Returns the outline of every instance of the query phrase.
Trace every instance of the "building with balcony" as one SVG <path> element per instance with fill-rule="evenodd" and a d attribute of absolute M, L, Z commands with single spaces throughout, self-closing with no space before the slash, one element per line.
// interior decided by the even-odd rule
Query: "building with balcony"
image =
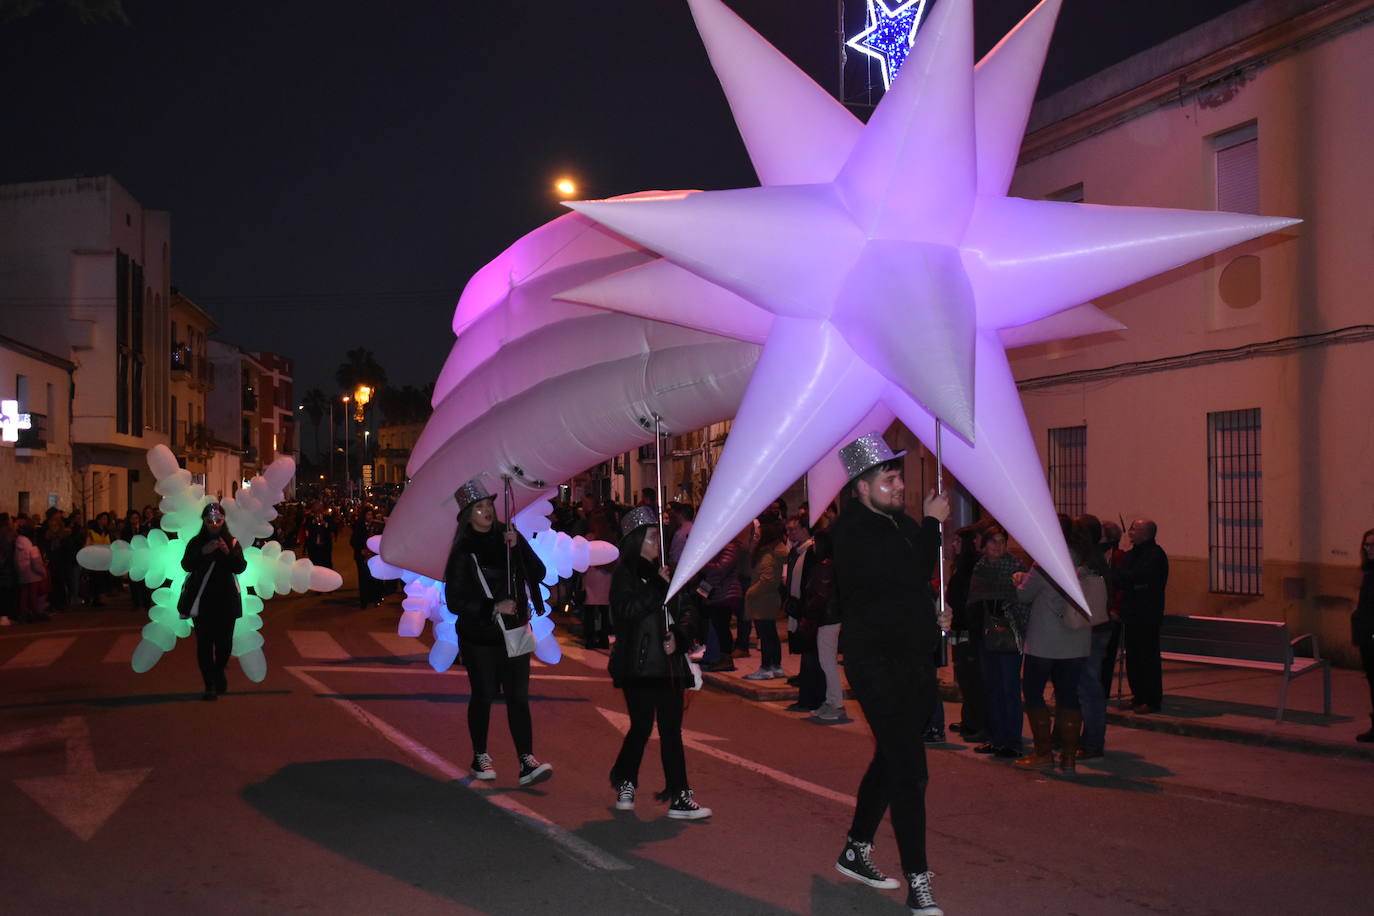
<path fill-rule="evenodd" d="M 170 332 L 169 370 L 170 374 L 169 423 L 169 446 L 180 462 L 191 474 L 195 482 L 204 484 L 214 443 L 206 420 L 206 400 L 214 385 L 208 354 L 208 336 L 217 326 L 211 317 L 174 287 L 171 292 L 169 312 Z"/>
<path fill-rule="evenodd" d="M 253 353 L 221 341 L 209 340 L 207 351 L 214 385 L 207 398 L 207 424 L 211 438 L 235 450 L 240 458 L 239 478 L 225 492 L 230 493 L 259 473 L 280 454 L 297 459 L 298 444 L 294 414 L 292 364 L 290 359 L 269 352 Z M 294 489 L 294 480 L 286 492 L 289 497 Z"/>
<path fill-rule="evenodd" d="M 5 336 L 0 336 L 0 511 L 16 514 L 40 514 L 52 505 L 67 511 L 86 502 L 74 495 L 70 438 L 71 394 L 74 363 Z M 108 497 L 108 481 L 102 481 L 101 497 Z"/>
<path fill-rule="evenodd" d="M 1359 584 L 1357 547 L 1362 532 L 1374 525 L 1374 431 L 1363 402 L 1374 387 L 1374 331 L 1368 293 L 1374 262 L 1370 240 L 1374 198 L 1370 151 L 1374 141 L 1374 3 L 1369 0 L 1290 0 L 1249 4 L 1036 103 L 1012 191 L 1017 196 L 1104 204 L 1222 210 L 1301 217 L 1302 226 L 1215 254 L 1097 301 L 1129 330 L 1012 351 L 1012 363 L 1059 509 L 1113 518 L 1152 517 L 1171 562 L 1167 609 L 1177 613 L 1284 620 L 1297 632 L 1317 633 L 1326 652 L 1350 658 L 1348 615 Z"/>
<path fill-rule="evenodd" d="M 29 390 L 30 411 L 46 417 L 45 443 L 69 443 L 73 480 L 69 487 L 44 490 L 45 501 L 53 491 L 89 512 L 107 510 L 118 512 L 158 501 L 144 456 L 150 447 L 170 441 L 169 384 L 170 217 L 166 212 L 147 209 L 111 176 L 0 185 L 0 301 L 0 335 L 45 356 L 31 358 L 60 374 L 71 364 L 70 380 L 53 379 L 54 391 L 68 390 L 46 402 L 47 381 Z M 55 423 L 54 416 L 70 409 L 70 422 Z"/>
<path fill-rule="evenodd" d="M 424 427 L 424 423 L 384 424 L 378 427 L 375 449 L 371 456 L 363 456 L 371 459 L 374 468 L 373 477 L 374 484 L 400 485 L 407 481 L 406 468 L 412 450 Z"/>

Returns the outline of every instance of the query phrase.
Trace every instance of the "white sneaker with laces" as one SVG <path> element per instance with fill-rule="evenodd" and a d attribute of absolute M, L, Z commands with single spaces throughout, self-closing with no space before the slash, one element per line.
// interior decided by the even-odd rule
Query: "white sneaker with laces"
<path fill-rule="evenodd" d="M 757 671 L 744 675 L 743 679 L 754 681 L 771 680 L 774 676 L 771 668 L 760 667 Z"/>
<path fill-rule="evenodd" d="M 632 782 L 627 780 L 618 784 L 617 789 L 617 796 L 615 804 L 615 810 L 626 811 L 633 810 L 635 806 L 636 788 Z"/>

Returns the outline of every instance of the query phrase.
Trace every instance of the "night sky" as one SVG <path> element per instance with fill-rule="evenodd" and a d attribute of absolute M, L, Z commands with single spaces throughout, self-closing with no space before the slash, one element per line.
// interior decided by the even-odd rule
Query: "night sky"
<path fill-rule="evenodd" d="M 172 212 L 173 283 L 220 322 L 219 339 L 295 358 L 297 394 L 312 386 L 332 393 L 334 370 L 350 347 L 365 346 L 375 353 L 394 385 L 432 382 L 452 343 L 450 320 L 454 303 L 471 273 L 523 234 L 562 212 L 548 188 L 563 171 L 579 177 L 586 198 L 650 189 L 716 189 L 757 184 L 683 0 L 412 0 L 402 3 L 325 0 L 123 0 L 131 24 L 80 25 L 57 6 L 0 27 L 0 183 L 112 174 L 147 207 Z M 1040 91 L 1053 91 L 1236 6 L 1241 0 L 1066 0 Z M 728 4 L 828 89 L 838 86 L 837 0 L 727 0 Z M 976 4 L 979 56 L 1033 6 L 1033 0 L 980 0 Z M 853 54 L 845 76 L 850 97 L 863 85 L 862 58 Z M 863 25 L 864 0 L 844 0 L 850 34 Z"/>

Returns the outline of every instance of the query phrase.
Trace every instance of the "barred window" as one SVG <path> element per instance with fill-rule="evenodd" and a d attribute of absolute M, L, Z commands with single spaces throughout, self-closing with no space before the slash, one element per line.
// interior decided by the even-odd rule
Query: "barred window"
<path fill-rule="evenodd" d="M 1210 590 L 1215 593 L 1262 595 L 1262 527 L 1261 410 L 1256 408 L 1208 413 L 1209 544 Z"/>
<path fill-rule="evenodd" d="M 1051 494 L 1057 511 L 1073 517 L 1086 513 L 1086 445 L 1087 427 L 1084 425 L 1049 429 L 1049 481 Z"/>

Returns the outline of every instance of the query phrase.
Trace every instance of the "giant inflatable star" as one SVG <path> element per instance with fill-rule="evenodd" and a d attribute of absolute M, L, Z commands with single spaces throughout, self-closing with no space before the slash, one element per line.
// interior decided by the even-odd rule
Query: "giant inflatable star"
<path fill-rule="evenodd" d="M 1043 479 L 997 331 L 1032 322 L 1215 251 L 1297 222 L 1236 214 L 1028 201 L 1006 196 L 1059 0 L 1042 2 L 975 70 L 972 59 L 972 17 L 970 0 L 946 0 L 935 7 L 906 66 L 865 127 L 716 0 L 688 0 L 764 186 L 648 200 L 579 202 L 568 205 L 772 316 L 760 358 L 671 588 L 678 589 L 750 518 L 886 404 L 929 444 L 937 417 L 965 441 L 947 437 L 950 469 L 1000 518 L 1004 515 L 956 465 L 1002 469 L 1004 495 L 1044 530 L 1054 525 L 1049 499 L 1018 497 L 1017 482 Z M 1077 582 L 1059 538 L 1058 556 L 1045 570 L 1077 597 Z M 650 264 L 635 271 L 671 272 L 671 265 Z"/>

